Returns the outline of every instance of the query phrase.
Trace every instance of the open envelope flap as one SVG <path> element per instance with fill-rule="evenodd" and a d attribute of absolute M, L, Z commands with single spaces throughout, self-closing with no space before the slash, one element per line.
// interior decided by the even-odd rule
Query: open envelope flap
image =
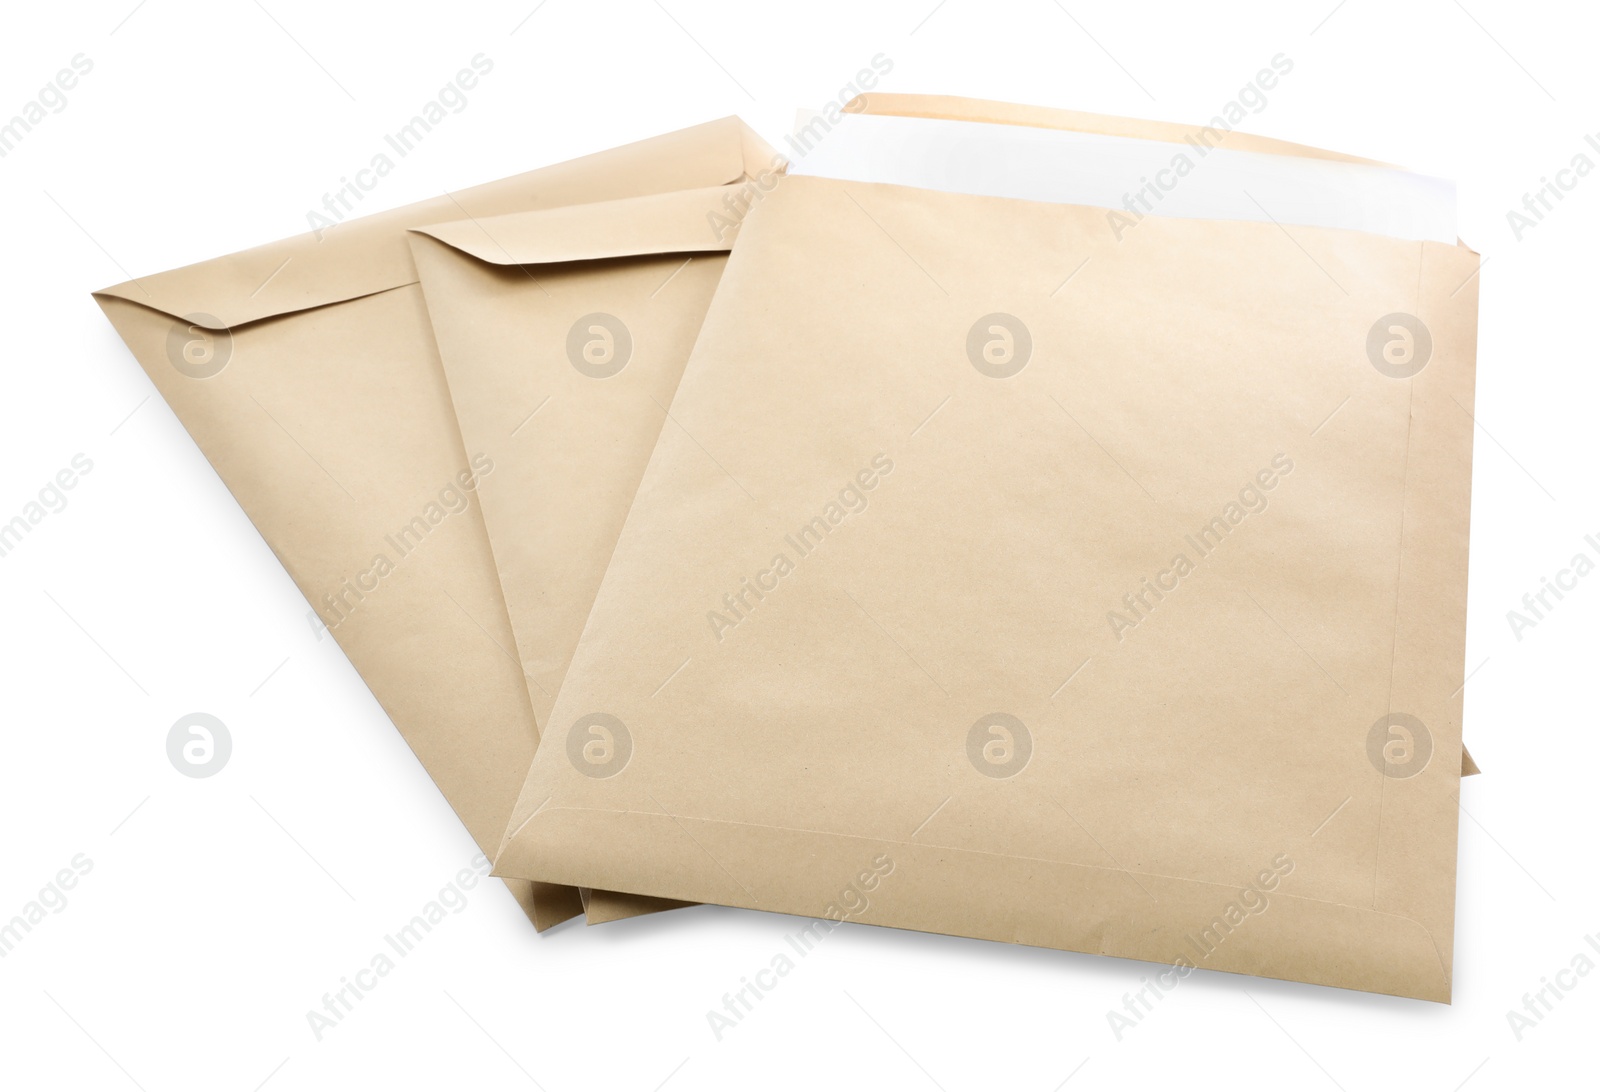
<path fill-rule="evenodd" d="M 407 228 L 466 218 L 484 219 L 522 210 L 569 203 L 571 190 L 580 185 L 587 201 L 603 202 L 639 194 L 641 177 L 657 192 L 730 184 L 769 169 L 773 154 L 763 161 L 761 139 L 736 117 L 728 117 L 411 205 L 182 268 L 135 279 L 97 292 L 130 301 L 215 330 L 348 300 L 414 283 L 417 277 L 405 236 Z"/>
<path fill-rule="evenodd" d="M 732 247 L 740 217 L 752 198 L 751 184 L 698 188 L 624 199 L 454 222 L 414 229 L 477 259 L 499 265 L 527 265 L 650 255 L 727 252 Z"/>
<path fill-rule="evenodd" d="M 1098 210 L 791 176 L 747 217 L 671 412 L 680 429 L 662 433 L 550 721 L 569 745 L 540 749 L 495 867 L 502 874 L 813 915 L 848 890 L 850 920 L 1175 962 L 1196 937 L 1199 966 L 1447 1001 L 1453 927 L 1477 262 L 1468 249 L 1339 230 L 1154 217 L 1118 241 Z M 591 773 L 588 746 L 628 755 L 622 768 Z M 1418 354 L 1388 355 L 1400 325 Z"/>
<path fill-rule="evenodd" d="M 1224 146 L 1241 151 L 1291 155 L 1381 166 L 1377 161 L 1229 129 L 1209 123 L 1187 125 L 951 96 L 870 92 L 858 96 L 843 108 L 850 113 L 933 118 L 1069 130 L 1086 133 L 1179 143 L 1203 139 L 1213 146 Z"/>

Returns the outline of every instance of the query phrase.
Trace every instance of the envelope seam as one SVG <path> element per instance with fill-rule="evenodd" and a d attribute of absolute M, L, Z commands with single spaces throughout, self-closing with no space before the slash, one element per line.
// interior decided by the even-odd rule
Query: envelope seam
<path fill-rule="evenodd" d="M 538 814 L 554 815 L 559 812 L 616 816 L 634 815 L 652 818 L 664 818 L 677 822 L 696 822 L 746 829 L 813 835 L 832 840 L 864 841 L 920 849 L 952 851 L 1003 860 L 1058 865 L 1088 869 L 1113 875 L 1137 876 L 1228 891 L 1240 886 L 1218 881 L 1049 858 L 1007 853 L 961 846 L 864 835 L 851 835 L 822 830 L 699 816 L 679 816 L 665 810 L 655 811 L 568 806 L 543 807 L 523 825 L 524 829 Z M 1439 952 L 1431 930 L 1418 919 L 1376 907 L 1284 893 L 1283 898 L 1304 903 L 1337 907 L 1413 923 L 1428 936 L 1438 958 Z"/>

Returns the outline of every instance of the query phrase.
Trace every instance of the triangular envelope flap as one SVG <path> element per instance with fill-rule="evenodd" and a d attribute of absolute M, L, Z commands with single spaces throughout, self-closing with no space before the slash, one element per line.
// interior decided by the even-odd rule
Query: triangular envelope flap
<path fill-rule="evenodd" d="M 843 108 L 849 113 L 930 118 L 1069 130 L 1093 134 L 1180 143 L 1199 138 L 1205 132 L 1207 142 L 1239 151 L 1298 156 L 1380 166 L 1384 163 L 1294 143 L 1215 127 L 1211 123 L 1188 125 L 952 96 L 873 92 L 859 95 Z"/>
<path fill-rule="evenodd" d="M 440 224 L 414 229 L 484 262 L 501 265 L 524 265 L 676 253 L 709 253 L 730 251 L 743 210 L 749 205 L 744 186 L 730 185 L 694 189 Z"/>
<path fill-rule="evenodd" d="M 417 280 L 405 229 L 464 217 L 481 219 L 526 209 L 613 200 L 649 188 L 664 192 L 732 183 L 744 177 L 752 134 L 740 119 L 731 116 L 382 213 L 170 271 L 135 279 L 103 290 L 96 295 L 118 297 L 215 330 L 352 299 L 413 283 Z"/>

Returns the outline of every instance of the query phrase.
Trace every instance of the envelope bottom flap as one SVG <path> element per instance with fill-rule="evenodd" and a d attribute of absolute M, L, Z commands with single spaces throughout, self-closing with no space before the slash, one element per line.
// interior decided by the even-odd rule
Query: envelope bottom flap
<path fill-rule="evenodd" d="M 1414 919 L 1384 910 L 1294 895 L 1292 870 L 1273 889 L 1250 888 L 1250 881 L 1214 882 L 957 847 L 650 812 L 551 806 L 538 812 L 502 847 L 494 873 L 695 901 L 1138 959 L 1167 964 L 1181 975 L 1208 968 L 1448 1003 L 1451 977 L 1430 929 Z"/>

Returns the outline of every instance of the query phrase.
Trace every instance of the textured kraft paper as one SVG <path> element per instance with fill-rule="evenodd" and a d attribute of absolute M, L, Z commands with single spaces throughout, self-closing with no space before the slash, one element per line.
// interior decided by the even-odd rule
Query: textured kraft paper
<path fill-rule="evenodd" d="M 751 182 L 432 226 L 412 234 L 413 253 L 466 448 L 492 457 L 497 470 L 479 485 L 478 496 L 537 720 L 545 723 L 657 436 L 668 425 L 667 411 L 721 274 Z M 589 922 L 605 921 L 647 908 L 637 897 L 591 892 L 583 904 Z"/>
<path fill-rule="evenodd" d="M 550 718 L 559 740 L 537 754 L 495 869 L 507 876 L 941 932 L 1448 1001 L 1451 978 L 1478 258 L 1468 248 L 1277 224 L 1148 219 L 1117 243 L 1104 210 L 789 177 L 750 211 L 725 272 L 658 442 Z M 1421 371 L 1398 379 L 1375 366 L 1398 314 L 1420 317 L 1431 342 Z M 586 770 L 584 746 L 606 738 L 625 762 Z"/>
<path fill-rule="evenodd" d="M 411 245 L 467 448 L 493 457 L 497 473 L 479 485 L 479 495 L 516 642 L 539 723 L 546 720 L 631 500 L 718 279 L 740 210 L 759 192 L 747 184 L 519 214 L 417 229 Z M 620 368 L 581 368 L 572 357 L 572 329 L 596 316 L 619 321 L 626 344 Z M 637 898 L 585 892 L 584 910 L 590 924 L 627 916 L 646 907 Z M 1147 123 L 1127 122 L 1126 133 L 1154 139 L 1164 131 Z M 1298 146 L 1256 140 L 1272 151 L 1295 155 Z"/>
<path fill-rule="evenodd" d="M 464 447 L 435 350 L 407 239 L 407 229 L 432 223 L 728 184 L 767 167 L 741 122 L 727 118 L 395 210 L 185 268 L 140 278 L 95 294 L 109 319 L 313 607 L 485 853 L 494 853 L 537 742 L 537 729 L 473 488 L 493 479 L 492 461 Z M 510 889 L 538 928 L 546 928 L 582 911 L 574 888 L 509 881 Z"/>
<path fill-rule="evenodd" d="M 757 193 L 750 183 L 430 226 L 414 232 L 411 246 L 467 449 L 491 456 L 497 471 L 479 485 L 478 494 L 536 716 L 545 723 L 630 504 L 718 280 L 740 211 Z M 620 332 L 599 331 L 622 356 L 595 368 L 572 356 L 574 348 L 593 339 L 595 318 L 621 322 Z M 598 892 L 585 899 L 585 915 L 592 924 L 637 912 L 641 903 Z"/>
<path fill-rule="evenodd" d="M 1239 131 L 1057 109 L 1031 105 L 936 95 L 873 92 L 859 95 L 845 106 L 845 112 L 871 115 L 924 118 L 1070 130 L 1090 134 L 1164 142 L 1180 146 L 1202 137 L 1211 146 L 1246 152 L 1293 156 L 1383 167 L 1379 162 L 1338 152 Z M 1463 742 L 1461 776 L 1465 777 L 1482 773 Z"/>
<path fill-rule="evenodd" d="M 417 229 L 411 245 L 467 448 L 491 456 L 497 473 L 480 483 L 478 493 L 537 720 L 545 722 L 629 505 L 718 278 L 741 210 L 753 194 L 750 183 L 509 215 Z M 570 358 L 571 326 L 597 313 L 622 321 L 632 355 L 613 376 L 606 368 L 583 371 Z M 585 891 L 585 917 L 594 923 L 677 904 Z M 750 162 L 775 161 L 772 151 L 747 132 Z M 1128 121 L 1128 134 L 1156 138 L 1160 128 Z M 1270 151 L 1295 154 L 1299 147 L 1252 138 Z"/>

